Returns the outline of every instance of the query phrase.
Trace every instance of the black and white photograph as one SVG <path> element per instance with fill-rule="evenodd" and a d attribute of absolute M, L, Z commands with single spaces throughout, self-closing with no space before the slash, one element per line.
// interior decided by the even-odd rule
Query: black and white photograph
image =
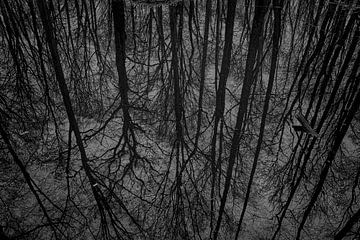
<path fill-rule="evenodd" d="M 356 0 L 0 0 L 0 240 L 360 240 L 360 1 Z"/>

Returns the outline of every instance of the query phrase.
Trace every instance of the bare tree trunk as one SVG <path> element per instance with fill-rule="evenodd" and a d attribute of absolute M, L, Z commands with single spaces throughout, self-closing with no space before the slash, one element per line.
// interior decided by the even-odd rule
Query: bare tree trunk
<path fill-rule="evenodd" d="M 153 10 L 154 9 L 150 8 L 148 28 L 148 39 L 149 37 L 148 44 L 148 59 L 147 64 L 148 62 L 147 71 L 147 79 L 146 94 L 148 94 L 152 87 L 151 79 L 150 74 L 151 55 L 152 49 L 152 38 L 153 14 Z"/>
<path fill-rule="evenodd" d="M 183 110 L 182 101 L 182 97 L 180 85 L 179 65 L 178 52 L 179 48 L 178 44 L 179 40 L 178 34 L 177 23 L 178 13 L 177 15 L 178 7 L 170 7 L 170 16 L 171 38 L 171 43 L 172 59 L 171 64 L 172 74 L 172 78 L 174 89 L 173 88 L 174 94 L 174 103 L 176 123 L 176 137 L 177 141 L 183 140 L 182 119 Z"/>
<path fill-rule="evenodd" d="M 225 93 L 227 78 L 229 74 L 230 63 L 232 46 L 233 40 L 233 32 L 234 24 L 235 12 L 237 1 L 235 0 L 229 0 L 227 13 L 225 35 L 225 44 L 223 52 L 223 56 L 220 75 L 219 83 L 219 87 L 216 92 L 216 103 L 214 116 L 215 120 L 213 134 L 211 144 L 211 150 L 212 172 L 214 169 L 216 158 L 216 145 L 217 139 L 218 125 L 220 121 L 223 116 L 225 104 Z M 212 180 L 211 199 L 211 208 L 213 213 L 214 206 L 214 190 L 215 180 L 214 175 Z M 210 231 L 210 237 L 213 232 L 213 214 L 211 212 Z M 216 231 L 214 234 L 214 239 L 216 239 L 218 233 Z"/>
<path fill-rule="evenodd" d="M 273 85 L 275 80 L 275 76 L 277 64 L 279 48 L 281 41 L 281 12 L 283 5 L 283 0 L 273 0 L 274 21 L 273 26 L 274 31 L 273 32 L 272 41 L 273 43 L 272 54 L 270 72 L 266 94 L 265 101 L 263 108 L 261 120 L 260 131 L 255 152 L 253 163 L 247 187 L 246 194 L 236 234 L 235 239 L 237 239 L 239 234 L 241 230 L 241 226 L 246 210 L 247 206 L 250 196 L 251 189 L 255 173 L 263 139 L 267 114 L 269 106 Z"/>
<path fill-rule="evenodd" d="M 221 37 L 221 16 L 220 12 L 221 4 L 221 0 L 217 0 L 216 11 L 216 16 L 215 37 L 215 91 L 217 91 L 218 79 L 219 71 L 218 67 L 219 63 L 219 44 Z"/>
<path fill-rule="evenodd" d="M 170 24 L 171 40 L 171 51 L 172 55 L 171 66 L 171 73 L 173 85 L 174 99 L 175 122 L 176 128 L 176 137 L 174 145 L 175 150 L 176 154 L 176 178 L 175 182 L 176 186 L 176 199 L 174 208 L 175 220 L 175 225 L 173 231 L 174 237 L 184 239 L 189 239 L 187 232 L 184 212 L 183 206 L 182 185 L 182 159 L 183 161 L 182 150 L 184 141 L 183 134 L 182 118 L 184 111 L 183 106 L 182 93 L 180 85 L 179 62 L 179 56 L 178 58 L 180 44 L 180 40 L 182 26 L 181 20 L 179 20 L 180 23 L 178 24 L 178 19 L 181 19 L 182 9 L 182 2 L 177 4 L 169 7 Z"/>
<path fill-rule="evenodd" d="M 80 152 L 81 160 L 83 166 L 87 177 L 91 186 L 92 192 L 96 201 L 97 205 L 102 217 L 104 216 L 104 210 L 101 201 L 100 189 L 97 186 L 97 182 L 88 163 L 88 160 L 79 129 L 72 106 L 71 101 L 69 94 L 60 60 L 59 54 L 57 48 L 56 40 L 53 31 L 52 22 L 48 14 L 48 10 L 45 1 L 39 1 L 37 2 L 41 18 L 44 28 L 47 42 L 51 55 L 52 62 L 55 72 L 56 79 L 59 85 L 65 107 L 71 128 L 74 132 L 76 142 Z M 106 221 L 103 217 L 101 221 Z"/>
<path fill-rule="evenodd" d="M 210 22 L 211 16 L 212 6 L 212 2 L 211 0 L 207 0 L 206 3 L 205 23 L 204 30 L 204 38 L 202 52 L 202 57 L 200 71 L 200 81 L 199 94 L 198 107 L 197 126 L 195 142 L 195 149 L 197 146 L 200 133 L 202 118 L 202 113 L 203 97 L 205 78 L 206 62 L 207 58 L 208 40 Z"/>
<path fill-rule="evenodd" d="M 349 219 L 341 230 L 335 235 L 334 240 L 339 240 L 343 239 L 346 235 L 351 229 L 352 227 L 360 221 L 360 209 L 358 209 L 354 215 Z"/>
<path fill-rule="evenodd" d="M 254 69 L 258 52 L 259 54 L 259 47 L 261 44 L 260 39 L 262 39 L 263 29 L 265 18 L 268 8 L 269 0 L 255 0 L 255 11 L 250 38 L 249 46 L 246 65 L 245 74 L 245 78 L 243 82 L 242 90 L 236 124 L 234 134 L 231 143 L 231 147 L 228 166 L 226 174 L 225 183 L 223 194 L 221 200 L 220 206 L 219 213 L 213 239 L 216 240 L 220 227 L 223 214 L 225 210 L 225 206 L 229 190 L 232 177 L 233 167 L 238 154 L 238 150 L 241 136 L 241 131 L 243 124 L 243 120 L 246 113 L 250 94 L 251 86 L 255 80 L 253 77 Z M 219 92 L 221 88 L 219 85 Z M 225 100 L 221 99 L 223 101 Z"/>
<path fill-rule="evenodd" d="M 135 8 L 132 4 L 131 9 L 131 15 L 132 29 L 133 45 L 133 57 L 136 58 L 137 47 L 136 42 L 136 38 L 137 36 L 136 31 L 135 14 Z"/>
<path fill-rule="evenodd" d="M 126 56 L 126 43 L 125 20 L 125 4 L 124 0 L 112 0 L 112 10 L 114 26 L 115 42 L 116 65 L 119 79 L 118 84 L 121 97 L 121 102 L 124 120 L 123 127 L 123 133 L 126 137 L 128 131 L 131 126 L 131 119 L 129 111 L 128 91 L 129 89 L 126 68 L 125 64 Z"/>

